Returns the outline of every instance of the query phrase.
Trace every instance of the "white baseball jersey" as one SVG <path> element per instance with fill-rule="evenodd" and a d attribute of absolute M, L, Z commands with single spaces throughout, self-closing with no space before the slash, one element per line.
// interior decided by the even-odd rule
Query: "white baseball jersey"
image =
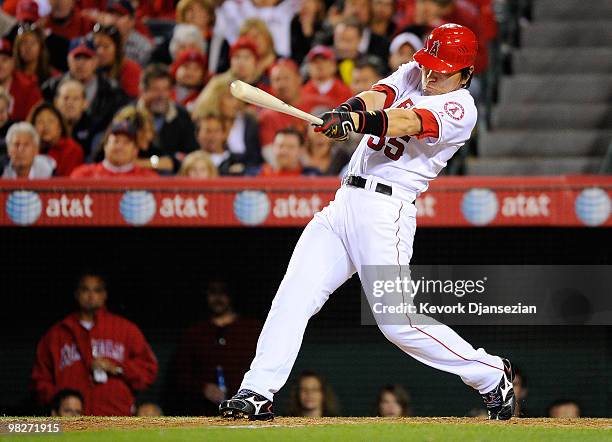
<path fill-rule="evenodd" d="M 430 181 L 436 177 L 459 148 L 469 139 L 477 119 L 477 110 L 472 97 L 466 89 L 460 89 L 443 95 L 424 96 L 421 81 L 421 71 L 416 61 L 402 65 L 391 75 L 377 83 L 374 87 L 381 86 L 388 89 L 394 102 L 385 108 L 409 108 L 429 110 L 437 121 L 439 134 L 437 138 L 428 137 L 420 138 L 418 136 L 388 137 L 383 138 L 367 135 L 363 137 L 352 157 L 348 169 L 348 173 L 361 176 L 372 175 L 402 187 L 418 195 L 426 190 Z"/>

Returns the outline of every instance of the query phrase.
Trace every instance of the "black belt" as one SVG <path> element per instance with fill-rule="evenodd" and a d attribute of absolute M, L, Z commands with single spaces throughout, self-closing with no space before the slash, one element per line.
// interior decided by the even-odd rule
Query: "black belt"
<path fill-rule="evenodd" d="M 360 176 L 353 175 L 349 175 L 344 178 L 344 183 L 350 186 L 361 188 L 365 188 L 367 181 L 366 179 Z M 392 187 L 381 183 L 377 183 L 376 186 L 375 191 L 379 193 L 391 196 L 392 194 Z"/>

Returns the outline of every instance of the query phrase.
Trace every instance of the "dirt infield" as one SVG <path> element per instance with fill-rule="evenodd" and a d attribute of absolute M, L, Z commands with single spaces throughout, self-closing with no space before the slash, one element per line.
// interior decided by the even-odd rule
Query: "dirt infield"
<path fill-rule="evenodd" d="M 489 421 L 483 418 L 452 417 L 383 418 L 340 417 L 336 418 L 302 418 L 280 417 L 271 422 L 229 421 L 214 417 L 171 417 L 151 418 L 129 417 L 80 417 L 78 418 L 64 418 L 58 419 L 62 424 L 64 431 L 128 430 L 132 429 L 217 427 L 237 426 L 278 427 L 298 427 L 314 425 L 359 425 L 377 423 L 385 423 L 426 424 L 495 425 L 558 428 L 562 427 L 604 429 L 612 429 L 612 419 L 579 418 L 575 419 L 560 419 L 538 418 L 514 419 L 507 422 Z M 40 422 L 42 418 L 3 418 L 23 422 Z M 47 423 L 49 418 L 44 419 Z"/>

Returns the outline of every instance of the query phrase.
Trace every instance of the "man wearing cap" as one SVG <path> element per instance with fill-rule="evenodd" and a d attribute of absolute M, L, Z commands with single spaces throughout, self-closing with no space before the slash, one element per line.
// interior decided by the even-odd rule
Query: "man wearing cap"
<path fill-rule="evenodd" d="M 257 64 L 258 60 L 258 52 L 256 44 L 250 37 L 241 37 L 230 47 L 230 69 L 223 73 L 215 75 L 211 78 L 196 100 L 192 112 L 192 119 L 198 120 L 211 111 L 216 101 L 216 93 L 224 84 L 228 86 L 233 80 L 240 80 L 266 90 L 267 87 L 259 83 L 260 77 Z"/>
<path fill-rule="evenodd" d="M 97 74 L 98 62 L 97 55 L 92 39 L 87 37 L 81 37 L 71 41 L 68 59 L 69 71 L 63 75 L 49 79 L 42 86 L 43 95 L 46 101 L 53 102 L 58 87 L 65 79 L 73 79 L 82 83 L 84 87 L 87 101 L 90 105 L 86 111 L 91 120 L 91 130 L 95 133 L 106 129 L 114 114 L 119 108 L 127 103 L 128 99 L 114 80 L 105 78 L 102 74 Z"/>
<path fill-rule="evenodd" d="M 135 16 L 136 12 L 130 0 L 110 0 L 107 5 L 105 19 L 105 24 L 116 26 L 120 33 L 124 44 L 125 55 L 143 66 L 147 64 L 150 58 L 153 47 L 151 40 L 136 28 L 137 24 Z"/>
<path fill-rule="evenodd" d="M 317 95 L 324 96 L 330 99 L 335 106 L 351 97 L 351 89 L 342 81 L 337 76 L 337 67 L 335 55 L 332 49 L 325 46 L 319 45 L 312 48 L 308 53 L 306 57 L 307 61 L 309 80 L 302 88 L 302 93 L 308 95 Z"/>
<path fill-rule="evenodd" d="M 10 120 L 15 121 L 21 121 L 26 119 L 30 111 L 42 98 L 41 92 L 36 81 L 34 81 L 15 69 L 12 46 L 8 39 L 2 39 L 0 42 L 0 87 L 4 88 L 8 93 L 12 99 L 9 108 Z"/>
<path fill-rule="evenodd" d="M 175 85 L 173 93 L 173 98 L 176 103 L 184 107 L 189 111 L 193 109 L 193 104 L 197 98 L 208 79 L 205 55 L 199 51 L 194 49 L 186 49 L 180 52 L 170 69 L 172 75 L 175 81 Z"/>
<path fill-rule="evenodd" d="M 138 156 L 138 146 L 136 141 L 137 133 L 136 127 L 130 122 L 126 121 L 113 124 L 104 143 L 104 159 L 101 163 L 81 165 L 72 172 L 71 178 L 95 178 L 118 177 L 156 177 L 158 176 L 154 171 L 137 166 L 135 162 Z"/>

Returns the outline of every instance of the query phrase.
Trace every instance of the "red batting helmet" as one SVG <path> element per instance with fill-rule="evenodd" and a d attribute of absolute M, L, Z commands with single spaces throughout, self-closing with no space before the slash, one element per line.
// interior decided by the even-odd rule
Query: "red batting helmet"
<path fill-rule="evenodd" d="M 427 38 L 425 43 L 425 47 L 414 54 L 414 60 L 423 66 L 434 71 L 444 73 L 450 73 L 455 72 L 467 67 L 474 65 L 478 46 L 477 39 L 474 33 L 467 27 L 455 24 L 445 24 L 434 29 Z"/>

